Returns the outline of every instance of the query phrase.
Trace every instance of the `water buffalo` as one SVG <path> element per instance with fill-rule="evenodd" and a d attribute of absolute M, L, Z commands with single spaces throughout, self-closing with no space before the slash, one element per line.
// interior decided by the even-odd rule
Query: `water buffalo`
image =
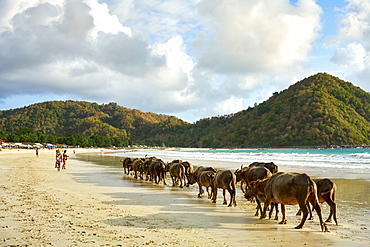
<path fill-rule="evenodd" d="M 263 166 L 255 166 L 250 167 L 246 167 L 239 169 L 241 170 L 237 169 L 235 172 L 236 178 L 236 182 L 243 181 L 247 184 L 245 185 L 248 186 L 250 182 L 255 181 L 259 179 L 261 180 L 266 178 L 271 177 L 272 173 L 271 174 L 270 170 Z M 242 190 L 244 192 L 243 187 Z"/>
<path fill-rule="evenodd" d="M 227 203 L 225 193 L 225 189 L 226 191 L 227 189 L 230 194 L 230 199 L 229 208 L 233 203 L 235 207 L 236 205 L 236 198 L 235 200 L 236 195 L 236 191 L 235 187 L 236 183 L 236 177 L 234 173 L 232 171 L 228 170 L 218 170 L 214 176 L 212 180 L 212 186 L 211 184 L 213 196 L 212 197 L 212 202 L 216 204 L 217 196 L 217 191 L 218 187 L 223 189 L 223 194 L 224 200 L 223 204 L 226 205 Z"/>
<path fill-rule="evenodd" d="M 216 172 L 212 170 L 210 171 L 205 170 L 205 171 L 200 171 L 196 177 L 194 173 L 192 176 L 189 176 L 189 184 L 193 184 L 196 182 L 198 183 L 199 189 L 198 198 L 201 198 L 201 196 L 204 192 L 204 190 L 202 189 L 203 185 L 206 189 L 208 195 L 208 199 L 211 199 L 212 192 L 211 190 L 211 194 L 208 189 L 211 187 L 213 176 L 214 178 L 215 173 Z"/>
<path fill-rule="evenodd" d="M 172 180 L 173 184 L 172 186 L 176 186 L 177 183 L 180 182 L 180 188 L 183 188 L 183 182 L 185 185 L 185 168 L 183 164 L 181 163 L 170 163 L 166 165 L 166 171 L 168 171 Z"/>
<path fill-rule="evenodd" d="M 240 170 L 239 168 L 235 171 L 236 179 L 236 183 L 241 182 L 241 189 L 244 194 L 245 192 L 244 188 L 246 183 L 244 179 L 243 179 L 241 175 L 244 171 L 249 169 L 249 167 L 243 167 L 243 166 L 242 164 Z"/>
<path fill-rule="evenodd" d="M 252 181 L 262 180 L 266 178 L 268 178 L 272 176 L 272 174 L 269 169 L 263 166 L 253 166 L 249 167 L 243 168 L 241 170 L 237 169 L 235 172 L 236 177 L 236 181 L 244 181 L 246 184 L 247 188 Z M 265 197 L 261 195 L 257 195 L 256 197 L 257 209 L 255 215 L 256 216 L 260 215 L 259 214 L 259 210 L 262 213 L 261 201 L 265 203 Z M 269 216 L 269 220 L 271 217 L 271 215 L 274 208 L 276 209 L 276 214 L 275 219 L 277 220 L 278 216 L 277 203 L 273 202 L 271 202 L 271 208 Z M 243 188 L 242 191 L 244 192 Z"/>
<path fill-rule="evenodd" d="M 162 160 L 158 159 L 154 160 L 149 166 L 149 173 L 151 180 L 150 178 L 151 182 L 153 179 L 155 183 L 158 184 L 162 179 L 165 186 L 166 185 L 165 176 L 165 164 Z"/>
<path fill-rule="evenodd" d="M 330 213 L 328 217 L 325 222 L 331 222 L 332 216 L 337 226 L 338 224 L 336 213 L 336 203 L 334 202 L 335 198 L 336 188 L 336 184 L 331 180 L 327 178 L 323 178 L 325 179 L 313 179 L 317 186 L 317 191 L 318 201 L 321 203 L 326 202 L 330 207 Z M 311 220 L 314 218 L 312 212 L 311 208 L 308 206 L 309 211 L 310 215 L 309 220 Z M 297 211 L 297 215 L 301 215 L 301 210 Z"/>
<path fill-rule="evenodd" d="M 201 172 L 206 171 L 212 171 L 216 173 L 217 170 L 215 168 L 211 167 L 208 167 L 201 166 L 197 167 L 191 175 L 199 176 Z"/>
<path fill-rule="evenodd" d="M 124 174 L 127 174 L 127 176 L 132 169 L 132 163 L 134 159 L 135 158 L 126 157 L 128 158 L 123 159 L 125 160 L 120 160 L 122 163 Z"/>
<path fill-rule="evenodd" d="M 272 162 L 254 162 L 250 164 L 249 167 L 265 167 L 270 170 L 271 173 L 274 174 L 278 172 L 278 166 Z"/>
<path fill-rule="evenodd" d="M 135 159 L 132 163 L 132 170 L 134 173 L 134 178 L 137 179 L 138 177 L 137 173 L 138 174 L 139 173 L 141 180 L 143 177 L 142 178 L 143 172 L 143 165 L 144 163 L 142 159 Z"/>
<path fill-rule="evenodd" d="M 294 205 L 298 204 L 303 213 L 303 216 L 300 224 L 294 228 L 301 229 L 306 221 L 308 214 L 307 202 L 309 202 L 313 205 L 319 217 L 321 229 L 323 231 L 328 231 L 328 230 L 322 218 L 320 205 L 318 204 L 317 189 L 315 182 L 305 173 L 297 173 L 291 172 L 289 173 L 279 172 L 266 179 L 253 182 L 251 182 L 245 194 L 246 199 L 254 197 L 258 194 L 266 195 L 266 199 L 263 211 L 260 219 L 265 218 L 268 205 L 272 202 L 281 203 L 281 209 L 283 218 L 280 224 L 286 224 L 287 221 L 285 213 L 285 205 Z"/>
<path fill-rule="evenodd" d="M 146 174 L 146 180 L 149 180 L 150 178 L 149 168 L 150 164 L 157 160 L 157 158 L 155 157 L 148 157 L 150 158 L 145 158 L 145 160 L 143 166 L 143 173 Z"/>
<path fill-rule="evenodd" d="M 207 171 L 211 171 L 214 173 L 216 173 L 216 169 L 212 167 L 208 167 L 200 166 L 196 168 L 193 173 L 188 174 L 187 179 L 188 177 L 188 184 L 193 184 L 197 182 L 199 187 L 199 191 L 198 198 L 199 196 L 199 199 L 204 192 L 204 190 L 202 189 L 202 185 L 198 182 L 199 175 L 200 177 L 201 172 Z M 207 191 L 208 194 L 208 187 L 206 187 Z"/>
<path fill-rule="evenodd" d="M 188 178 L 189 174 L 193 173 L 194 167 L 193 169 L 193 165 L 190 162 L 186 161 L 182 162 L 178 162 L 181 163 L 185 168 L 185 176 L 188 181 Z M 187 181 L 186 186 L 189 186 L 189 182 L 188 183 Z"/>

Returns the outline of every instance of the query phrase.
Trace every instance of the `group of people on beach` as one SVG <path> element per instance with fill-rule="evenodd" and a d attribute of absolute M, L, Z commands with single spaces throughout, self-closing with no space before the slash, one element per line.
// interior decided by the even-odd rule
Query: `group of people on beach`
<path fill-rule="evenodd" d="M 62 169 L 66 169 L 66 166 L 67 160 L 69 156 L 67 154 L 67 150 L 64 150 L 63 154 L 60 149 L 57 149 L 56 152 L 56 156 L 55 169 L 56 167 L 59 172 L 61 168 Z"/>

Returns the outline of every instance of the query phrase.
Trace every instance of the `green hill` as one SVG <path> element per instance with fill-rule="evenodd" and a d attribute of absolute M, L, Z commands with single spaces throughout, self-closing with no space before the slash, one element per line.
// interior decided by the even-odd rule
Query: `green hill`
<path fill-rule="evenodd" d="M 281 92 L 275 92 L 271 98 L 257 106 L 237 113 L 233 115 L 200 120 L 196 124 L 198 135 L 197 144 L 201 146 L 214 147 L 258 147 L 281 146 L 305 146 L 328 145 L 370 145 L 370 94 L 348 82 L 324 73 L 320 73 L 300 81 Z"/>
<path fill-rule="evenodd" d="M 138 110 L 125 108 L 113 103 L 98 105 L 100 104 L 81 101 L 53 101 L 34 104 L 26 107 L 4 111 L 0 111 L 0 138 L 8 141 L 39 142 L 60 142 L 72 145 L 76 144 L 84 146 L 103 144 L 109 145 L 113 145 L 112 140 L 119 141 L 118 146 L 130 144 L 137 139 L 142 140 L 135 135 L 147 135 L 152 127 L 160 124 L 174 121 L 185 125 L 185 122 L 174 117 L 151 113 L 146 113 Z M 89 142 L 89 139 L 96 139 L 95 142 Z"/>
<path fill-rule="evenodd" d="M 144 112 L 119 106 L 115 103 L 101 104 L 79 101 L 54 101 L 35 104 L 26 107 L 10 110 L 0 111 L 0 138 L 7 141 L 54 142 L 85 146 L 124 146 L 135 143 L 150 145 L 160 145 L 190 147 L 274 147 L 297 146 L 348 145 L 370 145 L 370 94 L 348 82 L 324 73 L 319 73 L 296 83 L 284 91 L 274 93 L 272 97 L 260 104 L 237 113 L 223 116 L 201 119 L 194 124 L 190 124 L 176 117 Z"/>

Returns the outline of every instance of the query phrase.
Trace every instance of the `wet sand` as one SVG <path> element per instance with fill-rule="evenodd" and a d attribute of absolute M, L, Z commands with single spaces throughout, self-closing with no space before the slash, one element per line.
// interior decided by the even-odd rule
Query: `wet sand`
<path fill-rule="evenodd" d="M 361 197 L 362 193 L 368 193 L 369 182 L 364 180 L 361 186 L 357 180 L 336 180 L 338 187 L 338 217 L 341 225 L 327 224 L 331 232 L 321 233 L 316 216 L 314 221 L 307 221 L 304 228 L 300 230 L 293 229 L 301 219 L 295 215 L 298 206 L 291 206 L 287 208 L 288 225 L 280 225 L 274 220 L 260 220 L 254 216 L 255 205 L 243 199 L 239 189 L 237 193 L 237 207 L 229 207 L 222 205 L 222 194 L 219 190 L 217 203 L 213 204 L 206 198 L 197 198 L 197 186 L 182 189 L 177 187 L 158 185 L 132 178 L 123 174 L 119 166 L 119 157 L 107 157 L 100 155 L 100 150 L 77 150 L 78 154 L 84 151 L 90 154 L 82 160 L 74 157 L 71 150 L 67 151 L 72 157 L 68 160 L 67 169 L 59 172 L 54 169 L 54 151 L 41 150 L 38 159 L 34 151 L 28 150 L 15 151 L 3 150 L 0 154 L 0 189 L 2 201 L 0 205 L 0 246 L 144 246 L 305 246 L 368 246 L 370 242 L 368 205 L 350 201 L 352 196 Z M 324 218 L 328 215 L 328 207 L 323 206 Z"/>

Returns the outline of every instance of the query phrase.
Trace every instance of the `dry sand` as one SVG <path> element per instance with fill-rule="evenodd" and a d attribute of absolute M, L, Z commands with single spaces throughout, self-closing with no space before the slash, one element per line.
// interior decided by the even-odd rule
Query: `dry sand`
<path fill-rule="evenodd" d="M 314 221 L 307 221 L 304 228 L 300 230 L 294 229 L 301 219 L 294 216 L 297 207 L 288 208 L 288 225 L 280 225 L 274 220 L 260 220 L 254 216 L 255 206 L 238 196 L 238 207 L 227 207 L 222 204 L 221 192 L 219 192 L 218 202 L 214 204 L 205 198 L 198 199 L 194 188 L 179 188 L 170 186 L 156 185 L 146 182 L 138 181 L 117 172 L 112 168 L 90 164 L 73 158 L 72 150 L 67 151 L 72 157 L 68 161 L 67 170 L 56 171 L 54 167 L 55 151 L 41 150 L 38 158 L 33 150 L 1 150 L 0 155 L 0 193 L 1 197 L 0 210 L 0 246 L 368 246 L 370 242 L 367 227 L 351 229 L 352 225 L 345 221 L 339 226 L 328 224 L 331 233 L 322 233 L 318 224 L 317 215 Z M 362 230 L 361 234 L 355 233 Z"/>

